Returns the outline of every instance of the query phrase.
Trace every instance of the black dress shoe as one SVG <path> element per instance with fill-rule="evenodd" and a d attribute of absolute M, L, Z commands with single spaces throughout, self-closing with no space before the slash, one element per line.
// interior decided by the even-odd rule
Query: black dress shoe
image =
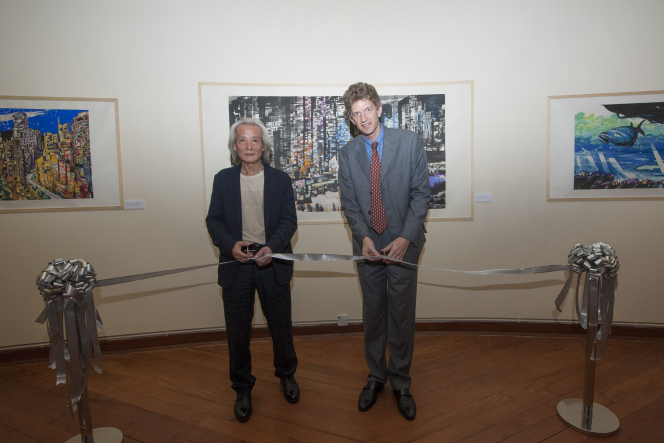
<path fill-rule="evenodd" d="M 289 376 L 280 379 L 284 394 L 284 396 L 289 403 L 294 404 L 298 402 L 300 397 L 300 390 L 298 385 L 293 376 Z"/>
<path fill-rule="evenodd" d="M 246 422 L 251 417 L 252 411 L 251 401 L 249 393 L 242 394 L 238 392 L 234 406 L 234 414 L 236 418 L 239 422 Z"/>
<path fill-rule="evenodd" d="M 381 383 L 374 381 L 369 381 L 367 385 L 363 389 L 359 397 L 358 406 L 359 411 L 365 412 L 373 407 L 376 402 L 378 392 L 382 390 L 384 385 Z"/>
<path fill-rule="evenodd" d="M 401 389 L 397 390 L 394 390 L 394 393 L 397 397 L 397 402 L 398 408 L 400 412 L 403 417 L 409 420 L 415 419 L 417 410 L 415 402 L 412 395 L 408 389 Z"/>

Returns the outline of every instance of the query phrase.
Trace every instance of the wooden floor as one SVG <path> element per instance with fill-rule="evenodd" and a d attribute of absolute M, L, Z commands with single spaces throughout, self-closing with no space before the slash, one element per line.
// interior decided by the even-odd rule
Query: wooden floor
<path fill-rule="evenodd" d="M 244 425 L 233 418 L 234 395 L 228 379 L 228 357 L 225 343 L 105 355 L 103 375 L 92 374 L 90 389 L 92 416 L 95 427 L 118 427 L 125 435 L 125 442 L 423 442 L 579 442 L 583 441 L 622 442 L 664 442 L 664 341 L 611 339 L 605 358 L 597 364 L 595 401 L 611 409 L 622 422 L 618 435 L 605 439 L 590 438 L 567 428 L 556 416 L 556 404 L 563 399 L 582 396 L 584 337 L 531 337 L 439 334 L 417 334 L 412 372 L 412 392 L 419 408 L 414 422 L 401 418 L 389 388 L 380 393 L 375 407 L 364 413 L 357 411 L 357 399 L 367 375 L 362 336 L 354 335 L 296 338 L 296 348 L 300 364 L 296 376 L 302 391 L 300 403 L 293 405 L 286 403 L 277 379 L 273 375 L 271 341 L 252 342 L 254 374 L 258 379 L 252 395 L 253 417 Z M 42 362 L 0 366 L 0 442 L 64 442 L 79 432 L 66 407 L 66 389 L 55 385 L 55 373 Z"/>

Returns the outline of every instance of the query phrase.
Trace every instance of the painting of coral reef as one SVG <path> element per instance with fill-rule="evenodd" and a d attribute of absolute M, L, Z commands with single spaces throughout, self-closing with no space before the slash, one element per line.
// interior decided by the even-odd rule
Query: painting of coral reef
<path fill-rule="evenodd" d="M 574 189 L 618 189 L 641 188 L 664 188 L 664 163 L 661 158 L 664 153 L 664 102 L 641 103 L 606 104 L 587 112 L 580 112 L 575 115 L 574 168 Z"/>

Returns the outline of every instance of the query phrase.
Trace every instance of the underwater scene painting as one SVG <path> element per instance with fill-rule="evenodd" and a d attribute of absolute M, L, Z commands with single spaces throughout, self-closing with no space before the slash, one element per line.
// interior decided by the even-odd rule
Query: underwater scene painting
<path fill-rule="evenodd" d="M 664 155 L 664 102 L 640 103 L 607 104 L 599 106 L 593 106 L 575 115 L 575 128 L 574 189 L 616 189 L 639 188 L 664 188 L 664 163 L 662 159 Z"/>

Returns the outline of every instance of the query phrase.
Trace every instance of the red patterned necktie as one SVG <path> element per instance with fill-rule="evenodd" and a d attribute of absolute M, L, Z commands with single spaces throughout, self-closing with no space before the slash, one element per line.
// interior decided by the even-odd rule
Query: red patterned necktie
<path fill-rule="evenodd" d="M 371 226 L 374 231 L 380 235 L 384 232 L 387 227 L 387 223 L 381 194 L 380 185 L 381 167 L 380 158 L 377 150 L 378 142 L 372 142 L 371 169 Z"/>

